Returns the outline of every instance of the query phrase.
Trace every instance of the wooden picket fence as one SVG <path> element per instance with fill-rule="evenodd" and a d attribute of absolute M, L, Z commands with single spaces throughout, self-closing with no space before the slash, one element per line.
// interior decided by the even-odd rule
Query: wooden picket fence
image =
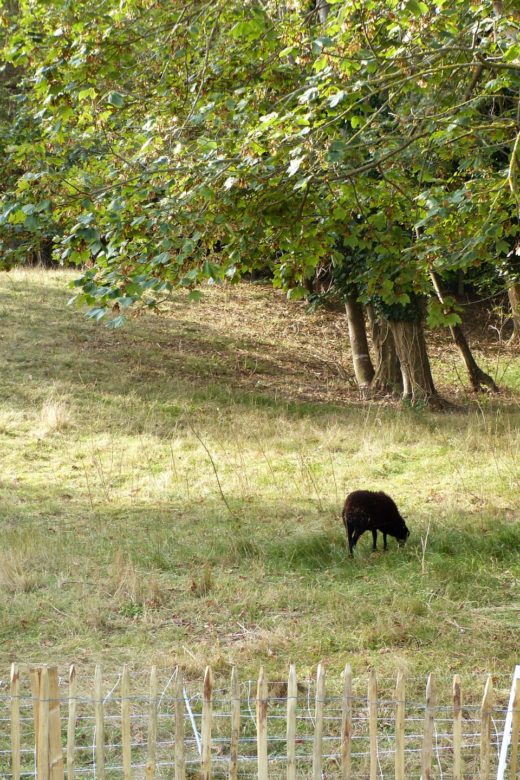
<path fill-rule="evenodd" d="M 12 665 L 7 706 L 10 735 L 0 735 L 0 745 L 8 744 L 9 765 L 0 766 L 0 777 L 15 780 L 34 775 L 39 780 L 78 780 L 86 776 L 99 780 L 170 777 L 176 780 L 249 777 L 323 780 L 327 778 L 380 780 L 389 776 L 399 780 L 412 777 L 495 780 L 499 748 L 505 746 L 506 769 L 501 778 L 518 778 L 518 748 L 520 729 L 520 675 L 516 675 L 507 710 L 497 708 L 492 675 L 488 676 L 479 702 L 470 709 L 464 702 L 461 677 L 454 675 L 449 703 L 442 708 L 444 734 L 438 732 L 441 715 L 435 675 L 429 674 L 423 702 L 407 700 L 407 680 L 399 673 L 392 697 L 385 703 L 379 696 L 375 671 L 368 674 L 366 694 L 354 693 L 351 668 L 347 665 L 342 676 L 342 690 L 327 696 L 325 667 L 320 663 L 311 687 L 298 681 L 294 665 L 290 666 L 288 679 L 273 689 L 262 669 L 249 697 L 243 695 L 237 671 L 233 668 L 225 696 L 215 687 L 213 671 L 207 667 L 199 697 L 188 697 L 183 673 L 179 667 L 170 677 L 170 710 L 165 715 L 165 690 L 159 691 L 157 668 L 151 667 L 146 695 L 139 697 L 132 693 L 130 671 L 125 667 L 108 695 L 101 666 L 96 666 L 92 686 L 79 690 L 76 667 L 71 666 L 66 680 L 60 680 L 56 666 L 29 668 L 30 692 L 16 663 Z M 492 727 L 497 718 L 508 725 L 509 747 Z M 385 767 L 380 741 L 391 740 L 392 749 L 385 752 Z M 142 717 L 138 724 L 132 709 L 142 703 Z M 447 743 L 440 764 L 439 739 Z M 78 759 L 87 749 L 90 753 L 87 763 Z M 471 723 L 471 744 L 464 731 Z M 144 757 L 139 761 L 134 757 L 137 750 Z M 21 747 L 32 739 L 32 748 Z M 302 696 L 306 709 L 302 712 Z"/>

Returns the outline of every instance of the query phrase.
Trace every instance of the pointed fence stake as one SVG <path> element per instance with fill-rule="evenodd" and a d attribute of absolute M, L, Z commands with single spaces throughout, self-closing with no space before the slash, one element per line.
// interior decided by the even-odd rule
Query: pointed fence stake
<path fill-rule="evenodd" d="M 94 681 L 94 696 L 95 718 L 95 764 L 96 780 L 104 780 L 105 776 L 105 758 L 104 754 L 105 744 L 104 711 L 102 666 L 98 663 L 95 668 Z"/>
<path fill-rule="evenodd" d="M 457 673 L 453 679 L 453 780 L 462 780 L 462 701 L 461 678 Z"/>
<path fill-rule="evenodd" d="M 268 692 L 267 680 L 263 668 L 260 671 L 257 684 L 257 700 L 256 704 L 257 726 L 257 776 L 258 780 L 267 780 L 268 776 L 268 753 L 267 730 Z"/>
<path fill-rule="evenodd" d="M 398 671 L 395 694 L 396 704 L 395 729 L 395 780 L 405 780 L 405 677 L 402 671 Z"/>
<path fill-rule="evenodd" d="M 210 780 L 211 776 L 211 744 L 212 722 L 212 704 L 213 682 L 213 676 L 211 668 L 207 666 L 205 673 L 203 687 L 203 700 L 202 713 L 201 736 L 201 780 Z"/>
<path fill-rule="evenodd" d="M 126 663 L 123 668 L 121 680 L 121 726 L 122 748 L 123 776 L 124 780 L 131 780 L 132 776 L 132 759 L 131 736 L 130 690 L 129 679 L 129 673 Z"/>
<path fill-rule="evenodd" d="M 67 780 L 74 780 L 75 776 L 75 737 L 76 723 L 77 701 L 77 678 L 75 665 L 71 664 L 69 668 L 68 679 L 68 711 L 66 763 L 67 763 Z"/>
<path fill-rule="evenodd" d="M 231 674 L 230 707 L 230 719 L 231 723 L 230 748 L 229 771 L 229 780 L 237 780 L 238 772 L 238 761 L 240 728 L 240 688 L 237 668 L 233 666 Z"/>
<path fill-rule="evenodd" d="M 511 742 L 510 776 L 515 779 L 517 775 L 518 756 L 518 752 L 520 737 L 520 675 L 515 682 L 515 689 L 512 708 L 513 712 L 512 717 Z"/>
<path fill-rule="evenodd" d="M 40 679 L 39 702 L 38 710 L 39 712 L 39 725 L 38 729 L 37 754 L 38 780 L 50 780 L 49 773 L 49 681 L 48 668 L 45 664 L 40 671 Z"/>
<path fill-rule="evenodd" d="M 500 749 L 497 773 L 497 780 L 504 780 L 506 775 L 509 744 L 511 743 L 510 770 L 509 777 L 516 778 L 519 734 L 520 718 L 520 665 L 515 665 L 504 727 L 502 741 Z"/>
<path fill-rule="evenodd" d="M 184 684 L 182 671 L 178 666 L 175 675 L 174 691 L 175 701 L 175 743 L 174 752 L 175 774 L 175 780 L 185 780 L 185 745 L 184 741 L 185 737 L 185 715 Z"/>
<path fill-rule="evenodd" d="M 63 780 L 64 776 L 64 770 L 63 753 L 61 735 L 61 722 L 58 673 L 57 667 L 53 666 L 48 668 L 49 684 L 49 701 L 48 705 L 49 719 L 49 766 L 50 780 Z"/>
<path fill-rule="evenodd" d="M 286 734 L 287 744 L 287 780 L 296 780 L 296 718 L 297 696 L 297 681 L 295 664 L 291 664 L 289 670 L 287 689 L 287 730 Z"/>
<path fill-rule="evenodd" d="M 10 677 L 10 708 L 11 730 L 11 772 L 12 780 L 20 780 L 21 762 L 20 723 L 20 700 L 19 677 L 18 665 L 14 662 L 11 666 Z"/>
<path fill-rule="evenodd" d="M 368 703 L 369 725 L 370 757 L 370 780 L 377 780 L 377 691 L 377 683 L 375 671 L 371 670 L 369 674 L 368 685 Z"/>
<path fill-rule="evenodd" d="M 481 724 L 480 747 L 480 780 L 490 780 L 490 764 L 491 718 L 494 699 L 493 683 L 491 675 L 489 675 L 486 682 L 481 708 Z"/>
<path fill-rule="evenodd" d="M 323 721 L 325 698 L 325 668 L 321 662 L 317 669 L 316 685 L 315 704 L 315 727 L 313 747 L 313 780 L 321 780 L 322 776 L 323 750 Z"/>
<path fill-rule="evenodd" d="M 422 766 L 421 776 L 422 780 L 432 780 L 433 739 L 434 727 L 434 719 L 436 702 L 434 678 L 432 674 L 430 674 L 427 681 L 423 741 L 421 757 L 421 768 Z"/>
<path fill-rule="evenodd" d="M 352 672 L 350 664 L 346 664 L 344 670 L 342 710 L 341 749 L 341 776 L 342 780 L 351 780 L 351 755 L 352 733 Z"/>
<path fill-rule="evenodd" d="M 148 744 L 146 770 L 146 780 L 153 780 L 155 775 L 157 744 L 158 705 L 158 694 L 157 671 L 156 667 L 152 666 L 150 673 L 150 694 L 148 728 Z"/>

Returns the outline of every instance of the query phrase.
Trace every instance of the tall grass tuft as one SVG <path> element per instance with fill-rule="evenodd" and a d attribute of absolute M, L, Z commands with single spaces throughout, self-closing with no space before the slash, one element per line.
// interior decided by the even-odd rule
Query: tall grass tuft
<path fill-rule="evenodd" d="M 10 594 L 16 594 L 29 593 L 37 589 L 39 585 L 40 578 L 33 562 L 19 550 L 11 550 L 0 552 L 0 589 Z"/>
<path fill-rule="evenodd" d="M 64 398 L 57 398 L 52 396 L 43 403 L 40 411 L 39 420 L 39 431 L 40 435 L 45 436 L 66 431 L 72 425 L 72 417 L 69 405 Z"/>

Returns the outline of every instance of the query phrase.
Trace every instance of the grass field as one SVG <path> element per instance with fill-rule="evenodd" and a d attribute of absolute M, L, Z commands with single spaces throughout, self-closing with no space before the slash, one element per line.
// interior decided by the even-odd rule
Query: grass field
<path fill-rule="evenodd" d="M 183 664 L 188 673 L 199 673 L 207 662 L 223 672 L 236 662 L 244 675 L 254 674 L 263 662 L 269 674 L 285 672 L 291 660 L 305 673 L 322 660 L 339 671 L 348 660 L 356 673 L 372 666 L 390 676 L 399 667 L 419 676 L 426 671 L 508 673 L 519 657 L 520 598 L 520 354 L 485 339 L 477 347 L 478 358 L 510 389 L 498 399 L 471 400 L 460 383 L 458 358 L 443 335 L 435 335 L 432 348 L 434 372 L 440 388 L 459 403 L 458 412 L 438 414 L 360 400 L 352 383 L 344 317 L 332 312 L 305 313 L 304 308 L 263 287 L 247 286 L 211 291 L 199 305 L 179 297 L 161 317 L 145 313 L 117 332 L 93 323 L 67 305 L 69 273 L 32 270 L 0 275 L 0 454 L 0 667 L 3 674 L 11 661 L 103 662 L 107 667 Z M 372 553 L 369 536 L 362 537 L 354 560 L 349 559 L 339 511 L 347 491 L 362 487 L 385 490 L 394 496 L 412 531 L 406 548 Z"/>

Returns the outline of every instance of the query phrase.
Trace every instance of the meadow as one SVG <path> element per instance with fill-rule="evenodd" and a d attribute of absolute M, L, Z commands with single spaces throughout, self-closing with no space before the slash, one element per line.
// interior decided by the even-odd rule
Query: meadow
<path fill-rule="evenodd" d="M 244 285 L 209 290 L 197 305 L 180 294 L 159 315 L 142 312 L 117 331 L 86 319 L 83 313 L 68 306 L 70 271 L 16 270 L 0 275 L 0 532 L 0 673 L 5 676 L 10 662 L 102 663 L 107 667 L 182 664 L 188 674 L 199 674 L 207 663 L 223 673 L 236 663 L 244 676 L 255 675 L 261 663 L 270 675 L 285 674 L 291 661 L 305 674 L 322 661 L 339 672 L 348 660 L 357 674 L 371 667 L 391 676 L 400 668 L 417 677 L 429 671 L 508 674 L 518 659 L 520 612 L 520 353 L 500 342 L 497 327 L 475 342 L 478 358 L 506 389 L 500 396 L 477 399 L 466 392 L 458 358 L 444 333 L 433 334 L 433 369 L 440 389 L 458 405 L 449 414 L 409 409 L 394 401 L 361 400 L 352 381 L 345 320 L 341 313 L 320 310 L 313 313 L 264 286 Z M 388 552 L 372 552 L 370 534 L 361 538 L 354 560 L 348 557 L 340 513 L 345 494 L 356 488 L 384 489 L 395 498 L 411 529 L 410 541 L 402 550 L 390 539 Z"/>

